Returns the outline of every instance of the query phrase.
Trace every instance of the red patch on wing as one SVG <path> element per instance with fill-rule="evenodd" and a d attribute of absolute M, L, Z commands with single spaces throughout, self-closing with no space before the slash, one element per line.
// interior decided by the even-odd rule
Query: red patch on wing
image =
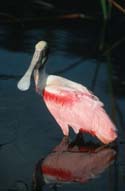
<path fill-rule="evenodd" d="M 72 175 L 70 171 L 66 171 L 66 170 L 59 168 L 61 169 L 52 168 L 46 165 L 45 165 L 43 166 L 42 167 L 42 173 L 46 175 L 55 176 L 57 179 L 58 177 L 58 181 L 59 179 L 62 180 L 60 179 L 64 180 L 67 179 L 65 180 L 70 179 L 72 178 Z"/>
<path fill-rule="evenodd" d="M 60 92 L 60 95 L 58 94 L 53 93 L 49 92 L 46 90 L 43 91 L 43 96 L 46 101 L 52 101 L 56 103 L 63 104 L 61 105 L 66 104 L 70 104 L 75 101 L 77 100 L 77 97 L 76 99 L 75 94 L 68 92 L 64 92 L 61 94 Z"/>
<path fill-rule="evenodd" d="M 57 92 L 57 94 L 46 90 L 45 88 L 42 93 L 45 100 L 48 101 L 52 101 L 56 103 L 63 104 L 70 104 L 74 102 L 80 101 L 80 100 L 85 98 L 86 97 L 90 98 L 91 99 L 96 100 L 96 97 L 93 95 L 85 92 L 77 91 L 72 91 L 64 89 L 62 89 L 60 88 Z"/>

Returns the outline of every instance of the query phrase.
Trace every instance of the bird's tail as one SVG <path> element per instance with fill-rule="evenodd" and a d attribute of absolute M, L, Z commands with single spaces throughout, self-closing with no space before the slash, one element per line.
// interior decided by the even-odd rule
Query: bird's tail
<path fill-rule="evenodd" d="M 107 144 L 113 141 L 117 138 L 117 131 L 115 126 L 107 114 L 104 110 L 103 108 L 97 108 L 95 112 L 94 113 L 93 120 L 93 124 L 92 126 L 95 132 L 95 134 L 99 140 L 100 140 L 105 144 Z"/>

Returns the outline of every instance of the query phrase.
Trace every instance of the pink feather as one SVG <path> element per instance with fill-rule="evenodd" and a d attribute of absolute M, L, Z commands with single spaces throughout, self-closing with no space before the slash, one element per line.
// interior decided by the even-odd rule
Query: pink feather
<path fill-rule="evenodd" d="M 101 141 L 106 144 L 110 143 L 111 142 L 116 139 L 117 135 L 115 126 L 114 125 L 108 116 L 103 108 L 103 103 L 86 88 L 84 86 L 61 77 L 55 76 L 50 75 L 47 80 L 47 82 L 43 92 L 43 97 L 46 104 L 49 110 L 57 122 L 60 126 L 62 130 L 64 135 L 68 136 L 69 132 L 69 126 L 71 126 L 76 134 L 80 131 L 86 132 L 91 134 L 95 136 Z"/>

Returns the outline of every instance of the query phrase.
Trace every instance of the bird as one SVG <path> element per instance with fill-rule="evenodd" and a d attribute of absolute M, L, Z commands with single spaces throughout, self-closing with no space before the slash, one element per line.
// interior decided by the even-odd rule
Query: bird
<path fill-rule="evenodd" d="M 35 46 L 35 50 L 29 67 L 23 76 L 18 83 L 17 86 L 21 91 L 25 91 L 29 89 L 30 86 L 32 73 L 34 74 L 34 79 L 36 92 L 41 95 L 49 111 L 54 118 L 61 129 L 65 137 L 69 137 L 69 128 L 73 129 L 75 134 L 83 133 L 87 133 L 95 137 L 104 144 L 108 144 L 116 140 L 117 136 L 117 129 L 115 125 L 110 118 L 104 109 L 104 105 L 97 96 L 82 84 L 75 82 L 60 76 L 47 74 L 46 69 L 46 65 L 48 58 L 48 45 L 46 41 L 39 41 Z"/>

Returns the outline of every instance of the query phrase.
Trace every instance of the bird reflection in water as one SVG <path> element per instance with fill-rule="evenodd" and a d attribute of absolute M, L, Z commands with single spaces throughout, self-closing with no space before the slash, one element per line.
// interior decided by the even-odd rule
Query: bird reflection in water
<path fill-rule="evenodd" d="M 66 183 L 74 183 L 72 182 L 81 183 L 85 183 L 90 180 L 95 178 L 107 168 L 112 164 L 115 159 L 116 155 L 116 151 L 112 148 L 110 146 L 100 145 L 89 143 L 84 143 L 82 138 L 80 134 L 79 138 L 78 140 L 78 136 L 75 141 L 71 143 L 69 143 L 68 137 L 64 137 L 59 145 L 55 147 L 51 153 L 44 159 L 41 159 L 37 164 L 35 168 L 35 170 L 33 174 L 33 190 L 35 191 L 42 190 L 43 185 L 45 184 L 49 184 L 53 186 L 55 186 Z"/>

